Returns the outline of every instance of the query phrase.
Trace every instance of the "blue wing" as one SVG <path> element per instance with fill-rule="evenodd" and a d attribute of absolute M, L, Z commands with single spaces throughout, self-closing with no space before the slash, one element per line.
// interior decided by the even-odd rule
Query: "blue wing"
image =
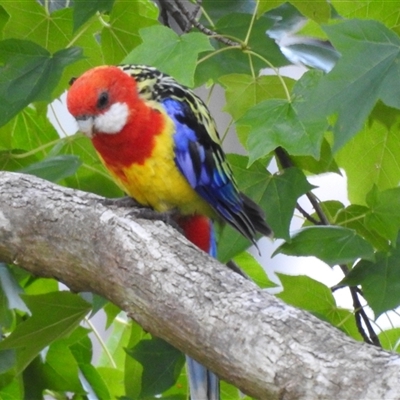
<path fill-rule="evenodd" d="M 175 124 L 176 130 L 174 135 L 175 151 L 175 161 L 179 169 L 197 193 L 208 202 L 223 219 L 234 227 L 246 237 L 254 242 L 256 231 L 268 236 L 272 233 L 265 221 L 263 212 L 253 201 L 239 191 L 233 178 L 231 170 L 227 163 L 214 127 L 214 123 L 209 115 L 206 106 L 196 97 L 197 106 L 204 107 L 196 113 L 188 102 L 172 98 L 164 98 L 162 103 L 166 111 Z M 200 118 L 206 113 L 207 118 Z"/>

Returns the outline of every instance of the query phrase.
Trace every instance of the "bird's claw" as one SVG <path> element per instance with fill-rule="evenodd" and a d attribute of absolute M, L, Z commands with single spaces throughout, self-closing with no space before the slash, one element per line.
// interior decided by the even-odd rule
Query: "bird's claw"
<path fill-rule="evenodd" d="M 133 210 L 129 214 L 136 217 L 136 218 L 140 218 L 148 220 L 155 220 L 164 222 L 166 224 L 171 226 L 182 234 L 182 230 L 176 220 L 176 215 L 177 215 L 175 211 L 163 212 L 157 212 L 150 208 L 141 207 L 143 208 Z"/>
<path fill-rule="evenodd" d="M 133 197 L 127 196 L 123 196 L 125 197 L 115 198 L 105 198 L 101 200 L 101 203 L 106 206 L 126 207 L 127 208 L 135 207 L 136 208 L 146 208 L 146 207 L 142 205 L 132 198 Z"/>

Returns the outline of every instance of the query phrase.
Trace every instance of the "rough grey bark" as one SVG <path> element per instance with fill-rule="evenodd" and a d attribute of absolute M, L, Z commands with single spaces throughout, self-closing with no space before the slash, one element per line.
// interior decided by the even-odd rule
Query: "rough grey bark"
<path fill-rule="evenodd" d="M 234 384 L 246 393 L 260 399 L 400 399 L 400 357 L 365 344 L 356 342 L 336 329 L 305 312 L 286 305 L 196 249 L 172 228 L 159 221 L 140 220 L 128 215 L 128 209 L 115 209 L 103 205 L 99 196 L 60 187 L 27 175 L 0 172 L 0 260 L 18 265 L 37 275 L 57 278 L 76 291 L 92 291 L 102 295 L 119 306 L 148 331 L 166 340 L 212 369 L 222 378 Z"/>

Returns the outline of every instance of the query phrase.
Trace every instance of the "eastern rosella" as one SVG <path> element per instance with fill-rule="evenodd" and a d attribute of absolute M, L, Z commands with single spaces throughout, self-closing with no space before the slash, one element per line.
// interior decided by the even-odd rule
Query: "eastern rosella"
<path fill-rule="evenodd" d="M 215 256 L 211 219 L 220 218 L 231 225 L 254 243 L 256 232 L 269 236 L 271 231 L 259 206 L 238 190 L 229 165 L 226 160 L 214 122 L 205 104 L 189 89 L 181 85 L 171 77 L 151 67 L 135 65 L 105 66 L 93 68 L 74 81 L 67 95 L 67 107 L 78 123 L 79 129 L 91 139 L 100 158 L 118 185 L 130 196 L 143 205 L 160 212 L 173 211 L 179 215 L 178 222 L 188 239 L 202 249 Z M 191 387 L 191 400 L 204 400 L 195 393 Z M 197 382 L 191 382 L 194 387 Z"/>

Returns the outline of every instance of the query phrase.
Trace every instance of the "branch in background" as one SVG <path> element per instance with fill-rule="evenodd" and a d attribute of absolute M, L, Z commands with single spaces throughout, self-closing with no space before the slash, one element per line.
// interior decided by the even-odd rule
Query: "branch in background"
<path fill-rule="evenodd" d="M 168 0 L 158 0 L 161 10 L 161 14 L 163 22 L 165 21 L 169 22 L 167 26 L 170 26 L 168 16 L 169 13 L 181 30 L 185 33 L 188 28 L 190 29 L 190 25 L 186 17 L 180 11 L 176 5 L 174 1 Z"/>
<path fill-rule="evenodd" d="M 358 330 L 363 337 L 364 341 L 370 344 L 372 344 L 378 347 L 382 347 L 379 339 L 375 332 L 367 315 L 366 314 L 364 309 L 359 299 L 358 295 L 358 291 L 357 287 L 349 287 L 352 297 L 356 323 Z M 368 331 L 369 337 L 366 335 L 362 325 L 362 321 L 363 321 Z"/>
<path fill-rule="evenodd" d="M 321 223 L 310 215 L 310 214 L 301 207 L 299 203 L 296 203 L 296 208 L 303 216 L 307 220 L 315 225 L 321 225 Z"/>
<path fill-rule="evenodd" d="M 56 278 L 77 292 L 90 291 L 100 294 L 124 310 L 150 333 L 164 339 L 196 359 L 251 396 L 261 399 L 303 400 L 321 398 L 400 398 L 400 356 L 353 340 L 334 327 L 305 312 L 287 305 L 198 250 L 172 228 L 159 221 L 133 220 L 127 216 L 131 210 L 118 207 L 106 207 L 99 196 L 61 187 L 31 176 L 5 172 L 0 173 L 0 259 L 21 266 L 35 275 Z"/>
<path fill-rule="evenodd" d="M 355 287 L 349 287 L 353 301 L 356 325 L 360 334 L 365 342 L 371 344 L 381 347 L 380 341 L 373 328 L 360 302 L 358 295 L 358 289 Z M 299 212 L 308 220 L 317 225 L 330 225 L 329 221 L 322 209 L 317 198 L 312 192 L 308 192 L 306 195 L 313 207 L 320 220 L 319 222 L 310 215 L 298 204 L 296 206 Z M 275 154 L 282 168 L 286 169 L 295 166 L 286 151 L 283 148 L 279 147 L 275 150 Z M 339 265 L 345 277 L 348 273 L 348 267 L 345 265 Z M 369 336 L 366 334 L 362 322 L 363 321 L 368 331 Z"/>
<path fill-rule="evenodd" d="M 171 0 L 158 0 L 161 8 L 161 13 L 163 17 L 163 21 L 168 20 L 164 15 L 166 11 L 173 17 L 176 22 L 183 33 L 188 32 L 193 25 L 201 32 L 208 36 L 212 37 L 216 40 L 228 46 L 240 46 L 240 44 L 227 38 L 220 36 L 217 32 L 213 31 L 206 27 L 197 20 L 196 17 L 201 6 L 201 1 L 197 1 L 195 9 L 192 12 L 187 9 L 183 3 L 179 0 L 169 1 Z"/>

